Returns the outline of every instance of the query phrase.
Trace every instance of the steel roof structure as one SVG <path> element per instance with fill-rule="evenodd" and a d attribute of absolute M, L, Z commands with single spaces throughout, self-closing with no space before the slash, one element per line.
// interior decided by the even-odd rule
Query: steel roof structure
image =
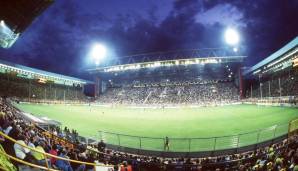
<path fill-rule="evenodd" d="M 58 84 L 72 85 L 75 84 L 93 84 L 93 82 L 91 81 L 81 79 L 73 77 L 63 75 L 50 72 L 25 66 L 9 62 L 2 60 L 0 60 L 0 72 L 4 73 L 15 72 L 22 75 L 22 76 L 27 78 L 30 79 L 36 79 L 41 78 L 53 81 Z"/>
<path fill-rule="evenodd" d="M 263 70 L 267 69 L 288 59 L 291 58 L 292 55 L 298 53 L 298 36 L 295 38 L 280 49 L 269 56 L 263 60 L 253 66 L 249 68 L 243 72 L 244 75 L 248 75 L 250 74 L 262 72 L 260 71 Z"/>
<path fill-rule="evenodd" d="M 93 74 L 97 73 L 108 72 L 116 72 L 121 71 L 142 69 L 151 68 L 178 66 L 196 65 L 213 64 L 219 63 L 238 62 L 242 62 L 246 56 L 239 55 L 239 52 L 234 52 L 233 50 L 226 48 L 207 48 L 203 49 L 196 49 L 184 50 L 161 52 L 147 53 L 128 56 L 119 57 L 103 64 L 92 69 L 88 69 L 87 71 Z"/>

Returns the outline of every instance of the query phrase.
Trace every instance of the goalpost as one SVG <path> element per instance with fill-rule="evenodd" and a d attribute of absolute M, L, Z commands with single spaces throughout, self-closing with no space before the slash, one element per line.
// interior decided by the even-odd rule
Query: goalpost
<path fill-rule="evenodd" d="M 288 137 L 295 135 L 298 133 L 298 118 L 294 119 L 289 122 L 288 133 Z"/>

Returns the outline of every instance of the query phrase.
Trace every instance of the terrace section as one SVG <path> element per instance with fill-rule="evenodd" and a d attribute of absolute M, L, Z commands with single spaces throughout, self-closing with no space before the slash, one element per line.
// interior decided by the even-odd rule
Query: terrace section
<path fill-rule="evenodd" d="M 235 52 L 225 48 L 218 49 L 197 49 L 176 51 L 160 52 L 142 54 L 120 57 L 116 59 L 108 61 L 92 69 L 86 70 L 95 77 L 96 92 L 97 96 L 101 93 L 100 90 L 105 89 L 105 85 L 114 84 L 135 84 L 136 82 L 143 83 L 149 82 L 153 83 L 158 82 L 181 82 L 189 81 L 196 82 L 220 80 L 228 80 L 232 81 L 235 78 L 239 79 L 238 74 L 243 61 L 247 57 L 242 55 L 238 52 Z"/>
<path fill-rule="evenodd" d="M 0 95 L 10 97 L 18 97 L 26 101 L 30 101 L 35 100 L 39 101 L 41 100 L 44 102 L 49 101 L 47 102 L 53 101 L 66 102 L 66 100 L 70 100 L 70 102 L 74 100 L 76 101 L 85 99 L 85 85 L 93 85 L 92 81 L 85 80 L 54 73 L 41 70 L 0 60 Z"/>

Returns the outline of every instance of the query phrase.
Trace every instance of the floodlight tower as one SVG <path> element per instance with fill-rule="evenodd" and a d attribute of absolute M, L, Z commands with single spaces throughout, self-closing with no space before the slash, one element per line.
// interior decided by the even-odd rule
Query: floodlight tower
<path fill-rule="evenodd" d="M 225 31 L 225 36 L 224 34 L 226 42 L 228 45 L 235 46 L 238 44 L 240 39 L 239 34 L 235 29 L 229 28 Z"/>
<path fill-rule="evenodd" d="M 238 47 L 237 47 L 239 43 L 240 39 L 240 38 L 239 34 L 237 30 L 230 27 L 226 29 L 224 36 L 225 40 L 227 45 L 231 46 L 232 50 L 236 53 L 238 52 Z M 239 97 L 242 98 L 243 98 L 243 83 L 241 67 L 239 69 L 238 76 L 239 80 L 238 78 L 239 88 Z"/>
<path fill-rule="evenodd" d="M 91 50 L 91 54 L 90 54 L 96 65 L 99 65 L 102 60 L 106 57 L 107 50 L 105 46 L 103 44 L 95 43 L 92 48 Z"/>
<path fill-rule="evenodd" d="M 92 61 L 94 62 L 96 66 L 99 66 L 100 62 L 101 64 L 104 58 L 105 58 L 107 54 L 107 50 L 105 45 L 99 43 L 95 43 L 92 47 L 89 56 L 90 56 Z M 101 84 L 101 78 L 99 76 L 95 76 L 94 81 L 95 82 L 94 89 L 94 97 L 98 97 L 99 95 L 100 90 L 102 85 Z"/>

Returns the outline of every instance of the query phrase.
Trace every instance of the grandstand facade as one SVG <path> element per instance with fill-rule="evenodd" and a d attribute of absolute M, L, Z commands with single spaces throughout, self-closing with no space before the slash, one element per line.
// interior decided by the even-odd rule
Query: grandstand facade
<path fill-rule="evenodd" d="M 298 95 L 298 37 L 297 37 L 288 43 L 283 47 L 271 55 L 250 68 L 244 71 L 244 75 L 246 79 L 245 86 L 245 96 L 248 98 L 266 99 L 267 98 L 282 98 L 286 99 L 290 101 Z"/>
<path fill-rule="evenodd" d="M 0 90 L 1 96 L 12 97 L 16 97 L 21 98 L 22 101 L 56 101 L 77 100 L 77 101 L 85 99 L 84 90 L 84 85 L 89 84 L 93 84 L 93 82 L 85 80 L 54 73 L 49 72 L 20 65 L 0 60 L 0 75 L 1 83 L 0 81 L 1 92 Z"/>
<path fill-rule="evenodd" d="M 243 60 L 246 58 L 235 52 L 231 52 L 226 49 L 217 50 L 211 49 L 204 49 L 202 50 L 194 50 L 173 52 L 155 53 L 137 55 L 126 57 L 130 62 L 122 64 L 109 66 L 104 66 L 89 70 L 91 74 L 95 75 L 96 93 L 100 102 L 104 103 L 108 103 L 127 104 L 131 103 L 136 104 L 199 104 L 203 105 L 215 97 L 218 97 L 214 103 L 223 103 L 226 101 L 235 101 L 240 99 L 240 92 L 242 92 L 240 84 L 241 80 L 240 70 Z M 230 99 L 226 98 L 228 94 L 232 96 Z M 222 97 L 217 95 L 222 93 Z M 153 59 L 150 61 L 147 59 Z"/>

